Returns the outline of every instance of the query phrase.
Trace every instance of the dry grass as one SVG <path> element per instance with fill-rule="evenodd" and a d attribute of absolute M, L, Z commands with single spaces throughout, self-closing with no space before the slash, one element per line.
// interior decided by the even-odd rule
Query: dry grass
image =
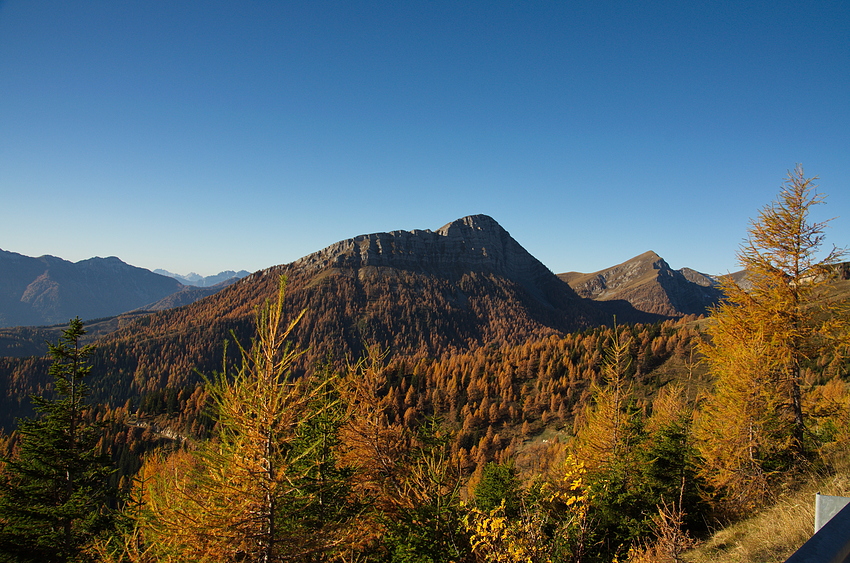
<path fill-rule="evenodd" d="M 815 493 L 850 497 L 850 472 L 843 471 L 838 474 L 823 478 L 814 478 L 793 492 L 783 495 L 771 506 L 765 508 L 746 519 L 719 530 L 713 536 L 685 555 L 684 561 L 691 563 L 727 562 L 732 563 L 766 563 L 783 562 L 811 537 L 813 532 Z"/>

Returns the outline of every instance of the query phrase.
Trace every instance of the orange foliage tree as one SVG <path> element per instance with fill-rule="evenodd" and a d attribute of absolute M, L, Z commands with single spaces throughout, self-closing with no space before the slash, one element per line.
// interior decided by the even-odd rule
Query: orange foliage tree
<path fill-rule="evenodd" d="M 820 359 L 833 351 L 839 334 L 844 328 L 839 316 L 833 314 L 826 293 L 844 249 L 834 248 L 824 254 L 820 252 L 828 221 L 811 222 L 809 217 L 813 207 L 824 202 L 824 195 L 816 192 L 815 178 L 806 178 L 801 166 L 789 173 L 776 201 L 765 207 L 751 224 L 748 237 L 737 256 L 746 274 L 741 282 L 728 275 L 721 283 L 727 299 L 713 311 L 707 330 L 710 340 L 701 348 L 717 386 L 705 403 L 698 426 L 701 454 L 705 461 L 705 473 L 711 483 L 735 497 L 745 498 L 753 491 L 765 488 L 770 473 L 798 466 L 809 454 L 810 435 L 804 403 L 808 372 L 818 377 Z"/>

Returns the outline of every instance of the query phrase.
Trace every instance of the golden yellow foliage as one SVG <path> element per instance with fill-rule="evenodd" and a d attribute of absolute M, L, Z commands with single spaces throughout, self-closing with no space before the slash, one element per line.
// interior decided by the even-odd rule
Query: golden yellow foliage
<path fill-rule="evenodd" d="M 815 192 L 814 179 L 805 177 L 799 165 L 788 177 L 776 201 L 764 208 L 749 229 L 749 237 L 738 254 L 740 265 L 746 269 L 746 277 L 741 284 L 728 275 L 721 284 L 727 300 L 714 310 L 707 329 L 710 339 L 701 348 L 716 383 L 715 390 L 707 399 L 697 421 L 698 446 L 704 461 L 702 472 L 711 485 L 724 492 L 733 505 L 743 510 L 763 500 L 768 488 L 770 474 L 799 465 L 811 451 L 806 441 L 811 405 L 804 405 L 808 366 L 817 364 L 837 343 L 834 337 L 845 329 L 839 319 L 830 313 L 825 290 L 843 249 L 834 249 L 821 258 L 818 253 L 826 222 L 809 223 L 808 217 L 812 207 L 823 202 L 824 196 Z"/>
<path fill-rule="evenodd" d="M 550 548 L 543 532 L 543 526 L 546 521 L 545 515 L 539 510 L 530 511 L 522 510 L 519 518 L 509 520 L 505 515 L 505 502 L 489 511 L 469 506 L 463 506 L 467 510 L 462 522 L 467 532 L 470 536 L 472 551 L 477 560 L 489 563 L 550 563 Z"/>
<path fill-rule="evenodd" d="M 239 346 L 241 364 L 233 375 L 221 374 L 211 385 L 211 395 L 219 418 L 215 438 L 201 444 L 195 450 L 155 456 L 147 460 L 140 486 L 145 509 L 140 521 L 145 542 L 162 558 L 197 561 L 225 561 L 250 560 L 265 563 L 328 549 L 343 542 L 343 535 L 333 526 L 311 531 L 297 525 L 284 527 L 279 524 L 292 507 L 309 505 L 315 492 L 304 487 L 308 466 L 301 463 L 312 447 L 296 447 L 300 429 L 310 417 L 318 414 L 313 402 L 324 392 L 323 384 L 311 384 L 310 379 L 291 379 L 290 369 L 298 353 L 286 345 L 286 339 L 301 315 L 286 325 L 281 322 L 285 283 L 282 278 L 276 301 L 265 305 L 257 313 L 257 337 L 250 348 Z"/>

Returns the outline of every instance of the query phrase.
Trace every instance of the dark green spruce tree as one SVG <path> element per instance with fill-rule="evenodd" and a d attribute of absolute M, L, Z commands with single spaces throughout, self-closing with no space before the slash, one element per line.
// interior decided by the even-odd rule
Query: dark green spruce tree
<path fill-rule="evenodd" d="M 94 347 L 81 345 L 80 338 L 86 333 L 79 318 L 74 318 L 57 344 L 48 346 L 54 361 L 49 372 L 54 380 L 54 397 L 32 396 L 37 417 L 19 421 L 17 447 L 0 472 L 0 562 L 55 562 L 86 561 L 85 547 L 96 536 L 109 530 L 114 524 L 114 513 L 108 505 L 115 500 L 115 491 L 109 484 L 113 465 L 100 446 L 101 428 L 93 422 L 85 400 L 88 392 L 84 379 L 92 371 L 86 360 Z"/>

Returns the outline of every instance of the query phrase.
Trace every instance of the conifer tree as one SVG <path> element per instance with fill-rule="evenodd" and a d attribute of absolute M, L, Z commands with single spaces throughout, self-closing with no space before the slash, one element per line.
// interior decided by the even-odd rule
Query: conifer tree
<path fill-rule="evenodd" d="M 727 275 L 722 284 L 726 300 L 712 312 L 712 323 L 708 325 L 709 342 L 701 347 L 717 386 L 705 404 L 698 427 L 706 472 L 712 483 L 734 495 L 745 495 L 765 487 L 770 473 L 795 466 L 807 456 L 807 423 L 803 400 L 806 369 L 816 369 L 819 356 L 827 354 L 836 341 L 832 338 L 839 328 L 838 317 L 829 313 L 825 290 L 834 276 L 836 264 L 845 251 L 836 247 L 824 254 L 821 250 L 828 221 L 810 222 L 809 215 L 813 207 L 824 202 L 825 195 L 816 192 L 815 178 L 805 178 L 802 166 L 789 173 L 776 201 L 766 206 L 751 224 L 748 237 L 738 253 L 738 261 L 747 273 L 742 283 Z"/>
<path fill-rule="evenodd" d="M 214 438 L 191 452 L 178 452 L 167 457 L 153 458 L 146 467 L 149 476 L 143 486 L 145 509 L 141 520 L 144 539 L 161 560 L 272 562 L 286 560 L 307 561 L 319 554 L 337 549 L 346 542 L 345 525 L 350 515 L 345 509 L 345 475 L 336 470 L 334 459 L 327 446 L 336 436 L 326 384 L 292 376 L 291 366 L 298 353 L 285 343 L 302 315 L 285 325 L 282 320 L 285 281 L 282 277 L 276 301 L 266 303 L 257 314 L 257 337 L 250 348 L 240 347 L 241 362 L 233 376 L 222 374 L 209 385 L 218 420 Z"/>
<path fill-rule="evenodd" d="M 627 407 L 631 392 L 631 387 L 626 377 L 632 361 L 629 351 L 631 339 L 624 331 L 615 327 L 612 333 L 610 345 L 605 351 L 605 357 L 602 369 L 606 386 L 593 386 L 593 404 L 587 407 L 583 423 L 577 430 L 576 448 L 578 456 L 589 469 L 595 470 L 608 466 L 624 454 L 632 437 L 633 429 Z"/>
<path fill-rule="evenodd" d="M 409 428 L 390 419 L 386 402 L 387 371 L 383 365 L 384 355 L 371 348 L 368 356 L 359 361 L 340 382 L 340 396 L 348 411 L 348 419 L 342 430 L 342 458 L 354 468 L 353 492 L 368 509 L 360 519 L 360 536 L 372 545 L 365 551 L 371 550 L 378 560 L 396 563 L 432 563 L 444 561 L 465 561 L 469 548 L 467 538 L 460 528 L 460 491 L 462 483 L 460 464 L 451 453 L 452 434 L 433 416 Z"/>
<path fill-rule="evenodd" d="M 112 471 L 111 462 L 100 446 L 100 427 L 90 422 L 89 407 L 85 402 L 88 390 L 84 380 L 92 369 L 86 362 L 93 349 L 91 345 L 82 346 L 80 340 L 86 332 L 79 318 L 74 318 L 57 344 L 48 346 L 54 361 L 49 370 L 54 379 L 55 398 L 31 397 L 39 417 L 20 421 L 18 431 L 20 438 L 15 454 L 7 460 L 0 483 L 0 561 L 22 561 L 57 562 L 85 560 L 84 549 L 98 534 L 107 530 L 114 524 L 115 518 L 108 504 L 115 501 L 115 492 L 108 483 Z"/>
<path fill-rule="evenodd" d="M 515 463 L 511 460 L 505 463 L 488 462 L 484 467 L 481 480 L 474 489 L 474 498 L 476 506 L 485 511 L 490 511 L 502 504 L 504 508 L 504 512 L 507 517 L 513 518 L 519 513 L 521 501 L 521 492 L 519 479 Z"/>

